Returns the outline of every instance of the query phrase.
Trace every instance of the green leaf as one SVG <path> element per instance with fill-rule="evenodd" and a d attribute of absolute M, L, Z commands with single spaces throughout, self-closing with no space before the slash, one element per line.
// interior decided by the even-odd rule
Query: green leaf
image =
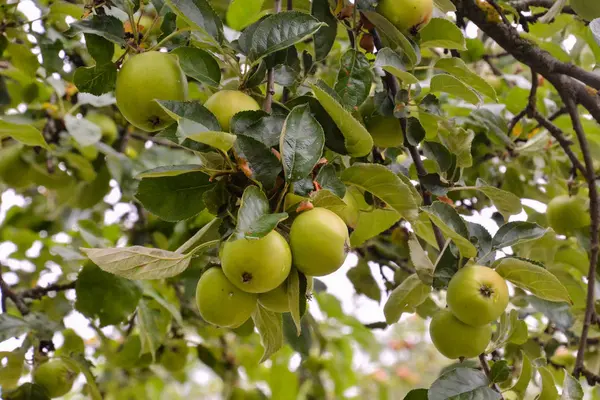
<path fill-rule="evenodd" d="M 563 390 L 561 395 L 560 400 L 583 400 L 584 394 L 582 387 L 578 380 L 574 378 L 571 374 L 565 372 L 565 376 L 562 387 Z"/>
<path fill-rule="evenodd" d="M 421 59 L 419 48 L 401 32 L 388 20 L 383 16 L 373 11 L 364 10 L 362 12 L 376 27 L 385 44 L 398 54 L 402 54 L 405 58 L 405 61 L 409 63 L 410 68 L 419 64 Z"/>
<path fill-rule="evenodd" d="M 268 114 L 261 110 L 253 110 L 251 111 L 243 111 L 233 116 L 230 125 L 232 133 L 238 135 L 242 135 L 250 137 L 262 143 L 267 147 L 274 147 L 279 145 L 280 138 L 286 118 L 284 114 Z"/>
<path fill-rule="evenodd" d="M 411 189 L 395 174 L 382 165 L 372 164 L 356 163 L 342 173 L 341 178 L 344 183 L 354 185 L 364 190 L 369 192 L 383 201 L 409 221 L 415 220 L 418 216 L 418 207 L 413 197 Z"/>
<path fill-rule="evenodd" d="M 0 119 L 0 138 L 10 137 L 28 146 L 39 146 L 48 149 L 49 147 L 41 132 L 32 125 L 24 124 L 19 124 L 6 121 Z"/>
<path fill-rule="evenodd" d="M 504 278 L 518 287 L 529 291 L 539 298 L 550 301 L 557 302 L 566 301 L 572 303 L 567 290 L 561 282 L 551 273 L 545 269 L 539 266 L 520 259 L 507 257 L 500 260 L 495 263 L 495 270 Z"/>
<path fill-rule="evenodd" d="M 255 325 L 259 333 L 264 351 L 260 361 L 262 363 L 268 359 L 282 347 L 283 341 L 282 314 L 267 310 L 258 304 L 252 316 Z"/>
<path fill-rule="evenodd" d="M 366 100 L 369 95 L 372 84 L 372 76 L 369 62 L 364 54 L 354 49 L 350 49 L 343 54 L 340 60 L 340 66 L 334 89 L 341 99 L 344 106 L 353 110 L 358 108 Z"/>
<path fill-rule="evenodd" d="M 234 150 L 239 164 L 243 164 L 247 163 L 248 168 L 251 173 L 250 177 L 256 182 L 260 184 L 267 189 L 271 189 L 273 187 L 278 175 L 282 169 L 282 165 L 280 161 L 271 150 L 262 143 L 257 140 L 247 136 L 239 135 L 234 144 Z"/>
<path fill-rule="evenodd" d="M 531 379 L 533 370 L 532 368 L 532 364 L 529 358 L 525 352 L 521 349 L 521 357 L 522 359 L 520 376 L 510 390 L 522 394 L 526 392 L 528 386 Z"/>
<path fill-rule="evenodd" d="M 400 79 L 405 85 L 416 84 L 420 81 L 415 76 L 408 72 L 407 72 L 401 56 L 389 48 L 385 47 L 377 52 L 376 61 L 375 59 L 374 67 L 378 67 Z"/>
<path fill-rule="evenodd" d="M 94 15 L 92 18 L 75 22 L 70 25 L 70 29 L 64 34 L 67 36 L 74 36 L 79 33 L 86 33 L 100 36 L 120 46 L 125 45 L 123 23 L 118 18 L 107 15 Z"/>
<path fill-rule="evenodd" d="M 425 284 L 430 285 L 433 283 L 433 279 L 435 267 L 423 249 L 420 243 L 416 237 L 412 234 L 409 235 L 408 245 L 410 253 L 410 258 L 415 268 L 417 274 L 420 280 Z"/>
<path fill-rule="evenodd" d="M 404 398 L 404 400 L 427 400 L 428 398 L 428 390 L 426 389 L 412 389 Z"/>
<path fill-rule="evenodd" d="M 229 151 L 233 146 L 233 145 L 236 140 L 236 136 L 227 132 L 215 131 L 206 131 L 204 126 L 193 121 L 185 119 L 182 119 L 179 123 L 179 130 L 185 138 L 213 147 L 225 153 Z"/>
<path fill-rule="evenodd" d="M 496 93 L 493 87 L 484 79 L 469 69 L 465 62 L 459 58 L 454 57 L 450 58 L 440 58 L 433 67 L 435 68 L 443 70 L 451 74 L 475 90 L 488 97 L 493 100 L 497 101 Z"/>
<path fill-rule="evenodd" d="M 115 87 L 117 75 L 117 69 L 114 63 L 110 62 L 90 67 L 81 67 L 77 68 L 74 75 L 73 82 L 80 92 L 93 94 L 98 96 L 112 91 Z"/>
<path fill-rule="evenodd" d="M 340 216 L 343 216 L 346 209 L 349 207 L 347 203 L 338 196 L 326 189 L 322 189 L 311 194 L 311 199 L 312 203 L 315 207 L 319 207 L 326 208 L 332 211 Z"/>
<path fill-rule="evenodd" d="M 16 337 L 21 335 L 29 331 L 29 327 L 27 323 L 23 319 L 9 314 L 4 313 L 0 315 L 0 342 L 4 342 L 12 337 Z"/>
<path fill-rule="evenodd" d="M 402 216 L 397 211 L 389 209 L 375 209 L 371 211 L 359 211 L 356 225 L 350 236 L 350 241 L 351 247 L 356 247 L 361 245 L 368 240 L 378 235 L 391 227 L 400 220 Z"/>
<path fill-rule="evenodd" d="M 168 310 L 152 299 L 142 299 L 139 303 L 138 310 L 136 318 L 136 322 L 139 328 L 141 343 L 142 341 L 142 353 L 151 353 L 153 360 L 156 358 L 156 351 L 165 340 L 171 320 L 171 315 Z"/>
<path fill-rule="evenodd" d="M 501 226 L 494 236 L 492 244 L 494 248 L 499 249 L 512 246 L 534 240 L 538 239 L 545 235 L 548 229 L 542 227 L 535 223 L 523 221 L 513 221 L 515 222 L 510 222 Z"/>
<path fill-rule="evenodd" d="M 526 322 L 518 319 L 518 310 L 511 310 L 510 313 L 503 313 L 500 318 L 500 321 L 486 350 L 486 353 L 489 353 L 504 346 L 509 343 L 514 343 L 520 345 L 524 344 L 528 339 L 528 331 Z"/>
<path fill-rule="evenodd" d="M 130 279 L 158 279 L 172 277 L 181 273 L 187 269 L 191 261 L 193 253 L 185 254 L 180 254 L 164 250 L 139 246 L 134 246 L 125 248 L 81 248 L 81 250 L 96 264 L 103 270 L 122 277 Z"/>
<path fill-rule="evenodd" d="M 418 146 L 421 141 L 425 138 L 426 133 L 424 129 L 419 120 L 415 117 L 408 117 L 407 120 L 406 134 L 406 138 L 409 144 L 414 146 Z"/>
<path fill-rule="evenodd" d="M 283 313 L 283 331 L 286 342 L 296 351 L 302 355 L 308 357 L 312 346 L 312 338 L 311 327 L 307 318 L 303 318 L 300 322 L 301 326 L 301 334 L 298 336 L 296 327 L 290 313 Z"/>
<path fill-rule="evenodd" d="M 265 236 L 275 228 L 279 222 L 283 221 L 288 217 L 287 213 L 270 214 L 270 210 L 269 203 L 264 193 L 257 186 L 248 186 L 244 191 L 238 212 L 236 230 L 233 236 L 234 240 L 243 238 L 250 239 L 258 239 Z"/>
<path fill-rule="evenodd" d="M 329 190 L 334 194 L 340 198 L 344 198 L 346 191 L 346 187 L 336 174 L 335 168 L 332 164 L 327 164 L 320 168 L 316 178 L 316 182 L 320 185 L 321 189 Z"/>
<path fill-rule="evenodd" d="M 221 79 L 221 70 L 218 63 L 211 54 L 204 50 L 193 47 L 179 47 L 170 52 L 178 57 L 179 64 L 186 75 L 201 82 L 213 87 L 218 87 Z"/>
<path fill-rule="evenodd" d="M 235 30 L 240 31 L 247 26 L 255 22 L 259 17 L 264 0 L 233 0 L 229 5 L 226 15 L 226 21 L 228 26 Z"/>
<path fill-rule="evenodd" d="M 471 167 L 473 163 L 471 152 L 471 145 L 476 134 L 471 130 L 467 130 L 460 128 L 446 130 L 444 129 L 440 129 L 439 136 L 443 144 L 452 154 L 456 156 L 456 167 Z"/>
<path fill-rule="evenodd" d="M 413 274 L 408 277 L 397 287 L 393 290 L 384 307 L 384 313 L 387 323 L 390 324 L 398 322 L 403 313 L 406 312 L 413 313 L 417 307 L 427 299 L 431 291 L 431 286 L 423 284 L 416 274 Z"/>
<path fill-rule="evenodd" d="M 65 125 L 69 133 L 81 147 L 90 146 L 100 141 L 102 137 L 101 128 L 97 125 L 84 118 L 77 118 L 69 114 L 67 114 L 64 119 Z"/>
<path fill-rule="evenodd" d="M 420 31 L 421 47 L 431 47 L 429 48 L 440 47 L 450 49 L 455 49 L 464 51 L 467 50 L 466 46 L 466 42 L 462 32 L 454 23 L 446 19 L 440 18 L 434 18 Z"/>
<path fill-rule="evenodd" d="M 305 104 L 297 106 L 290 112 L 285 122 L 281 136 L 279 145 L 284 172 L 285 179 L 289 182 L 295 182 L 308 176 L 320 159 L 322 154 L 325 140 L 322 127 L 312 115 L 310 111 L 309 106 Z"/>
<path fill-rule="evenodd" d="M 192 172 L 201 172 L 204 168 L 200 165 L 172 165 L 168 166 L 159 167 L 142 172 L 135 176 L 136 179 L 165 177 L 176 176 L 187 173 Z"/>
<path fill-rule="evenodd" d="M 498 383 L 503 382 L 509 379 L 511 374 L 511 369 L 506 360 L 500 360 L 495 362 L 492 367 L 490 373 L 490 381 L 494 383 Z"/>
<path fill-rule="evenodd" d="M 453 250 L 455 247 L 448 238 L 436 261 L 433 279 L 433 287 L 438 290 L 447 288 L 450 281 L 459 268 L 459 259 L 458 255 L 455 255 Z M 433 238 L 433 239 L 435 243 L 435 238 Z"/>
<path fill-rule="evenodd" d="M 452 164 L 452 155 L 446 147 L 440 143 L 436 142 L 426 141 L 422 143 L 421 147 L 425 156 L 429 159 L 435 160 L 438 165 L 441 172 L 446 172 L 451 168 Z"/>
<path fill-rule="evenodd" d="M 282 50 L 299 42 L 306 40 L 326 24 L 320 22 L 309 14 L 296 11 L 286 11 L 273 14 L 260 21 L 252 33 L 249 57 L 255 62 L 272 53 Z M 245 31 L 240 38 L 240 41 L 248 40 Z"/>
<path fill-rule="evenodd" d="M 359 122 L 340 104 L 328 93 L 316 85 L 311 86 L 320 103 L 333 120 L 344 136 L 345 140 L 345 146 L 349 154 L 355 157 L 361 157 L 367 155 L 371 150 L 373 146 L 373 141 L 371 136 L 364 126 Z"/>
<path fill-rule="evenodd" d="M 217 44 L 222 43 L 224 39 L 223 28 L 222 23 L 210 4 L 207 0 L 164 0 L 174 13 L 189 25 L 196 28 L 201 32 L 213 38 Z M 207 37 L 202 39 L 209 39 Z"/>
<path fill-rule="evenodd" d="M 201 172 L 189 172 L 180 175 L 172 176 L 166 176 L 155 178 L 143 178 L 140 183 L 135 197 L 139 200 L 146 209 L 160 218 L 166 221 L 179 221 L 187 219 L 197 214 L 204 209 L 204 203 L 201 196 L 207 191 L 211 189 L 214 184 L 210 182 L 209 176 Z"/>
<path fill-rule="evenodd" d="M 93 57 L 97 65 L 100 65 L 111 62 L 114 54 L 115 48 L 115 44 L 101 36 L 94 34 L 88 33 L 84 34 L 84 35 L 86 43 L 86 47 L 91 56 Z M 62 60 L 61 63 L 62 66 Z"/>
<path fill-rule="evenodd" d="M 584 0 L 570 0 L 570 4 L 573 9 L 577 14 L 577 15 L 586 20 L 590 21 L 596 18 L 600 18 L 600 4 Z"/>
<path fill-rule="evenodd" d="M 452 0 L 433 0 L 435 7 L 444 13 L 450 12 L 454 12 L 456 11 L 456 7 L 454 5 L 451 1 Z"/>
<path fill-rule="evenodd" d="M 331 12 L 328 0 L 313 0 L 311 4 L 311 15 L 326 25 L 321 27 L 314 35 L 315 61 L 320 61 L 325 59 L 334 45 L 337 33 L 337 19 Z"/>
<path fill-rule="evenodd" d="M 522 210 L 520 198 L 514 194 L 489 185 L 480 178 L 477 178 L 476 185 L 477 189 L 484 193 L 492 202 L 499 212 L 503 215 L 506 220 L 512 215 L 519 214 Z"/>
<path fill-rule="evenodd" d="M 42 386 L 34 383 L 26 382 L 21 385 L 16 389 L 6 392 L 3 391 L 4 399 L 7 400 L 50 400 L 47 390 Z"/>
<path fill-rule="evenodd" d="M 485 374 L 481 371 L 469 368 L 458 367 L 444 374 L 435 381 L 431 386 L 428 393 L 428 400 L 467 399 L 478 399 L 493 400 L 502 399 L 501 394 L 488 387 L 490 383 Z"/>
<path fill-rule="evenodd" d="M 537 369 L 541 376 L 542 380 L 542 390 L 536 400 L 555 400 L 559 397 L 555 382 L 554 381 L 553 375 L 547 367 L 541 367 Z"/>
<path fill-rule="evenodd" d="M 480 97 L 470 88 L 463 83 L 463 82 L 451 75 L 445 74 L 437 74 L 430 80 L 430 91 L 433 93 L 443 92 L 448 93 L 477 106 L 481 101 Z"/>
<path fill-rule="evenodd" d="M 346 275 L 353 285 L 357 294 L 362 294 L 375 301 L 380 302 L 381 298 L 381 290 L 371 272 L 371 270 L 367 262 L 361 259 L 355 267 L 349 269 Z"/>
<path fill-rule="evenodd" d="M 76 299 L 75 308 L 84 315 L 91 318 L 100 318 L 100 326 L 114 325 L 126 320 L 129 316 L 135 310 L 142 295 L 142 291 L 138 284 L 131 281 L 103 271 L 96 266 L 91 264 L 83 267 L 78 276 L 76 283 Z"/>
<path fill-rule="evenodd" d="M 434 224 L 440 228 L 444 235 L 452 239 L 458 248 L 462 256 L 466 258 L 476 257 L 477 253 L 477 249 L 469 240 L 469 234 L 465 222 L 454 209 L 453 207 L 445 203 L 436 200 L 431 206 L 421 208 L 429 217 Z"/>
<path fill-rule="evenodd" d="M 302 314 L 300 305 L 302 300 L 305 304 L 306 300 L 305 294 L 306 292 L 306 278 L 303 274 L 302 279 L 297 269 L 293 266 L 287 279 L 287 289 L 289 309 L 295 326 L 296 326 L 297 336 L 300 336 L 302 332 L 301 319 Z M 304 290 L 302 290 L 302 286 L 304 286 Z M 301 284 L 303 280 L 303 285 Z"/>

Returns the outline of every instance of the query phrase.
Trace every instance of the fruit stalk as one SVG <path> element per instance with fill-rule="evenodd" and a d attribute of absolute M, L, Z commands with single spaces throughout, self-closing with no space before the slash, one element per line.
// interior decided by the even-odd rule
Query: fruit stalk
<path fill-rule="evenodd" d="M 266 94 L 265 99 L 263 104 L 263 108 L 265 112 L 270 113 L 272 108 L 272 102 L 274 93 L 275 95 L 274 82 L 275 77 L 274 74 L 274 68 L 269 68 L 267 76 L 267 83 Z M 281 4 L 282 0 L 274 0 L 274 13 L 279 13 L 281 10 Z"/>

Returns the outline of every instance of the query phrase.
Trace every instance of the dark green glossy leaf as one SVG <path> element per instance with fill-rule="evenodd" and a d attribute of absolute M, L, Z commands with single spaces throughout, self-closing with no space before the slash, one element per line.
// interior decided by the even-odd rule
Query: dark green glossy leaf
<path fill-rule="evenodd" d="M 432 385 L 428 393 L 428 400 L 446 400 L 452 398 L 464 398 L 484 400 L 494 400 L 502 398 L 499 393 L 488 387 L 489 381 L 485 374 L 481 371 L 469 368 L 456 368 L 446 373 L 437 379 Z M 458 397 L 462 395 L 466 397 Z"/>
<path fill-rule="evenodd" d="M 343 198 L 346 192 L 346 187 L 340 179 L 336 174 L 335 166 L 328 164 L 320 168 L 315 181 L 319 184 L 322 189 L 328 190 L 340 198 Z"/>
<path fill-rule="evenodd" d="M 211 54 L 206 51 L 192 47 L 180 47 L 173 50 L 171 53 L 177 56 L 181 67 L 185 74 L 193 78 L 210 86 L 218 87 L 221 79 L 221 71 L 218 63 Z"/>
<path fill-rule="evenodd" d="M 324 141 L 324 136 L 323 129 L 311 114 L 308 105 L 301 105 L 294 108 L 290 113 L 286 119 L 280 140 L 280 149 L 285 179 L 290 182 L 293 182 L 306 177 L 310 174 L 314 167 L 320 159 L 323 151 Z"/>
<path fill-rule="evenodd" d="M 314 35 L 314 44 L 316 61 L 320 61 L 325 59 L 329 53 L 335 42 L 337 31 L 337 20 L 331 12 L 328 0 L 313 0 L 311 4 L 311 14 L 318 20 L 326 24 L 326 26 L 321 27 Z"/>
<path fill-rule="evenodd" d="M 348 108 L 354 110 L 361 105 L 369 95 L 372 83 L 372 76 L 369 63 L 364 54 L 355 50 L 351 49 L 342 55 L 340 62 L 340 66 L 334 89 L 342 101 L 343 105 Z"/>
<path fill-rule="evenodd" d="M 92 18 L 75 22 L 70 25 L 70 29 L 64 34 L 68 36 L 74 36 L 79 33 L 87 33 L 101 36 L 108 40 L 121 46 L 125 44 L 124 36 L 125 34 L 123 27 L 123 23 L 115 17 L 106 15 L 94 15 Z"/>
<path fill-rule="evenodd" d="M 224 39 L 223 28 L 222 23 L 207 0 L 166 0 L 166 2 L 174 12 L 191 26 L 195 27 L 202 32 L 204 32 L 215 40 L 217 43 L 221 43 Z"/>
<path fill-rule="evenodd" d="M 278 176 L 282 169 L 281 163 L 271 150 L 262 143 L 250 137 L 241 135 L 238 136 L 234 145 L 234 149 L 239 163 L 243 164 L 247 164 L 252 179 L 259 183 L 264 187 L 268 189 L 273 187 Z"/>
<path fill-rule="evenodd" d="M 74 76 L 74 83 L 80 92 L 89 93 L 98 96 L 112 91 L 115 86 L 117 75 L 117 68 L 111 61 L 100 65 L 96 65 L 92 67 L 80 67 L 76 69 Z"/>

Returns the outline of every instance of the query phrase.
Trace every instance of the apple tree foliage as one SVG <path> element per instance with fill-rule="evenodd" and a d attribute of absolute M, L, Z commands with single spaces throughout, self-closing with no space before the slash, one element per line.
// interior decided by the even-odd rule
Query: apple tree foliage
<path fill-rule="evenodd" d="M 100 399 L 231 398 L 519 399 L 600 398 L 600 318 L 595 297 L 598 254 L 598 172 L 600 168 L 600 74 L 593 71 L 600 59 L 600 10 L 595 0 L 435 0 L 434 18 L 418 33 L 401 32 L 376 10 L 377 0 L 265 0 L 19 0 L 0 3 L 0 189 L 13 206 L 1 208 L 0 231 L 3 253 L 1 288 L 0 340 L 7 346 L 0 354 L 0 383 L 3 399 L 47 399 L 48 393 L 29 379 L 32 367 L 49 358 L 61 358 L 81 372 L 69 397 Z M 312 299 L 299 295 L 307 280 L 293 269 L 290 279 L 290 313 L 277 314 L 258 307 L 250 321 L 235 330 L 212 327 L 200 318 L 194 300 L 196 283 L 205 269 L 219 264 L 218 244 L 230 235 L 259 238 L 276 229 L 285 235 L 298 212 L 310 206 L 327 208 L 342 217 L 349 227 L 352 252 L 357 261 L 345 275 L 355 289 L 346 296 L 377 305 L 381 318 L 367 321 L 341 304 L 322 281 L 315 279 Z M 435 352 L 424 331 L 433 314 L 445 306 L 445 289 L 456 270 L 469 262 L 491 267 L 511 283 L 510 306 L 495 324 L 492 340 L 483 354 L 473 360 L 449 361 Z M 174 123 L 153 135 L 132 128 L 117 110 L 113 93 L 119 68 L 130 55 L 152 49 L 174 53 L 189 82 L 188 101 L 160 101 Z M 226 133 L 202 103 L 220 89 L 243 90 L 263 105 L 263 110 L 235 114 Z M 589 216 L 584 227 L 570 225 L 567 213 L 559 235 L 546 223 L 545 205 L 562 194 L 579 198 Z M 363 121 L 374 114 L 398 119 L 397 147 L 375 148 Z M 184 364 L 165 356 L 185 340 Z M 108 123 L 86 118 L 95 113 L 108 117 Z"/>

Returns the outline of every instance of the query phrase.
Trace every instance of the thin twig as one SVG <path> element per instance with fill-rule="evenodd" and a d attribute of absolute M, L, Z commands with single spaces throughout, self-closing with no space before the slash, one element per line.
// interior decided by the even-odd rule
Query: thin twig
<path fill-rule="evenodd" d="M 485 353 L 483 353 L 479 355 L 479 360 L 483 370 L 485 374 L 490 379 L 491 371 L 485 356 Z M 493 389 L 499 393 L 501 393 L 500 389 L 499 388 L 495 382 L 493 385 Z M 500 394 L 501 398 L 503 398 L 504 397 Z"/>
<path fill-rule="evenodd" d="M 598 195 L 595 179 L 593 160 L 587 139 L 578 113 L 577 106 L 571 97 L 570 93 L 560 92 L 571 119 L 573 127 L 577 136 L 586 168 L 584 176 L 588 184 L 590 204 L 591 225 L 590 230 L 591 241 L 590 250 L 590 265 L 587 280 L 588 288 L 585 314 L 583 326 L 573 374 L 576 378 L 584 371 L 584 358 L 590 324 L 595 320 L 595 293 L 596 267 L 598 259 L 599 245 L 599 229 L 600 221 Z"/>
<path fill-rule="evenodd" d="M 274 68 L 269 68 L 267 75 L 267 83 L 266 94 L 263 105 L 264 112 L 270 113 L 272 109 L 272 105 L 273 97 L 275 93 L 275 89 L 274 87 L 275 83 Z M 281 4 L 282 0 L 274 0 L 274 12 L 278 14 L 281 10 Z"/>
<path fill-rule="evenodd" d="M 45 287 L 38 287 L 20 292 L 20 297 L 23 298 L 39 299 L 51 292 L 57 292 L 64 291 L 72 289 L 75 289 L 76 285 L 76 281 L 74 281 L 64 284 L 52 284 Z"/>
<path fill-rule="evenodd" d="M 2 292 L 2 297 L 11 299 L 19 311 L 23 316 L 27 315 L 29 313 L 29 309 L 21 297 L 15 292 L 12 289 L 4 280 L 2 275 L 0 272 L 0 289 Z M 5 303 L 4 306 L 5 308 Z"/>
<path fill-rule="evenodd" d="M 420 188 L 423 199 L 425 205 L 432 205 L 431 195 L 427 190 L 421 179 L 428 174 L 427 173 L 420 155 L 418 149 L 407 141 L 406 134 L 406 130 L 407 122 L 406 118 L 400 118 L 400 123 L 402 130 L 403 137 L 405 145 L 408 149 L 416 169 L 420 184 Z M 387 85 L 387 88 L 392 98 L 395 98 L 398 91 L 398 83 L 395 77 L 387 72 L 385 72 L 384 78 Z M 444 237 L 439 229 L 436 225 L 432 224 L 433 230 L 439 250 L 441 251 L 445 243 Z M 383 45 L 380 37 L 376 29 L 372 29 L 370 32 L 373 37 L 375 46 L 378 50 L 382 49 Z"/>
<path fill-rule="evenodd" d="M 538 85 L 538 77 L 537 73 L 531 70 L 531 87 L 527 106 L 512 119 L 509 125 L 508 134 L 510 136 L 515 127 L 520 120 L 526 116 L 532 118 L 536 110 L 536 100 Z"/>
<path fill-rule="evenodd" d="M 497 4 L 495 0 L 487 0 L 488 4 L 489 4 L 494 8 L 501 18 L 504 23 L 508 25 L 510 25 L 510 23 L 504 14 L 502 8 Z"/>

